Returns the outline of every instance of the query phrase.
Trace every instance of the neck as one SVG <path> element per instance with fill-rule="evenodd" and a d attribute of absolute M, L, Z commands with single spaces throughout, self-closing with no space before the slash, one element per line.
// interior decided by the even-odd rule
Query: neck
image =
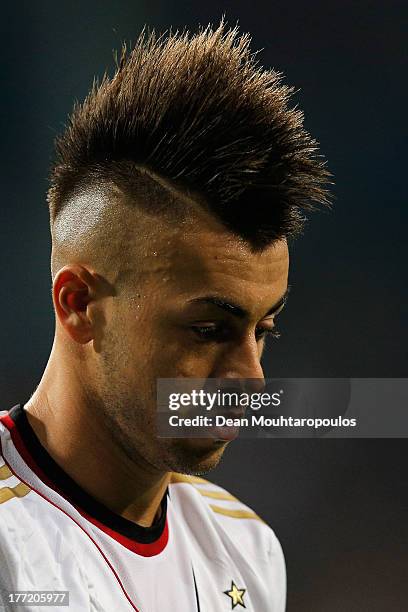
<path fill-rule="evenodd" d="M 130 459 L 116 443 L 110 431 L 99 418 L 96 404 L 89 405 L 79 382 L 70 368 L 55 368 L 57 350 L 54 346 L 42 379 L 35 392 L 25 406 L 28 420 L 40 442 L 54 460 L 81 488 L 98 501 L 117 514 L 142 526 L 150 526 L 159 518 L 161 502 L 169 482 L 170 474 L 160 471 L 147 464 L 142 457 L 135 461 Z"/>

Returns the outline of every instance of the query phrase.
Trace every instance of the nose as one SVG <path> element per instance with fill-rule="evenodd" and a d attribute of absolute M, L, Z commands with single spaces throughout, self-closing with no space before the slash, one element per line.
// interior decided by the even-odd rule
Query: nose
<path fill-rule="evenodd" d="M 256 341 L 248 337 L 241 342 L 232 344 L 225 347 L 225 349 L 219 357 L 211 375 L 212 378 L 225 379 L 242 379 L 241 386 L 245 387 L 245 392 L 262 392 L 265 387 L 265 379 Z"/>

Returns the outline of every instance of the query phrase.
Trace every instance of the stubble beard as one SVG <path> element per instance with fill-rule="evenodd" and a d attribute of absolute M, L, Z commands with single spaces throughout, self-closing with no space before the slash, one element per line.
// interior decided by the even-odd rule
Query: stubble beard
<path fill-rule="evenodd" d="M 98 413 L 114 442 L 126 457 L 133 463 L 149 470 L 167 472 L 176 472 L 195 475 L 202 475 L 208 473 L 217 466 L 225 450 L 226 444 L 207 439 L 161 438 L 157 436 L 156 410 L 154 393 L 150 391 L 148 398 L 142 398 L 136 393 L 129 394 L 128 387 L 124 390 L 118 388 L 111 379 L 99 395 L 99 402 Z"/>

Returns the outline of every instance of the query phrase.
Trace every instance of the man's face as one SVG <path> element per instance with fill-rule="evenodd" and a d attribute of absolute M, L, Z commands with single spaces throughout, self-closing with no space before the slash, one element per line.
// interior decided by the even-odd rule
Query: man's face
<path fill-rule="evenodd" d="M 286 241 L 277 242 L 260 253 L 253 253 L 248 245 L 227 230 L 208 213 L 201 212 L 180 226 L 171 228 L 160 221 L 152 222 L 148 239 L 139 232 L 139 243 L 134 252 L 130 248 L 126 258 L 126 270 L 122 271 L 123 287 L 104 304 L 104 321 L 93 366 L 96 388 L 92 390 L 99 398 L 117 441 L 131 459 L 143 461 L 158 469 L 202 473 L 217 465 L 227 443 L 216 439 L 174 439 L 158 438 L 155 433 L 156 405 L 156 382 L 158 378 L 264 378 L 260 361 L 267 331 L 274 328 L 274 314 L 268 314 L 281 300 L 287 289 L 289 259 Z M 224 304 L 214 304 L 214 296 Z"/>

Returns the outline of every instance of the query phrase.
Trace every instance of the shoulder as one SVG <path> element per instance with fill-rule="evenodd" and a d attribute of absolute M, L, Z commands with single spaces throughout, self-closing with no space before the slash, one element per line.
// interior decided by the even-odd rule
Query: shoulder
<path fill-rule="evenodd" d="M 240 542 L 247 547 L 262 552 L 267 556 L 275 556 L 282 557 L 282 550 L 275 533 L 254 510 L 224 488 L 203 478 L 176 473 L 172 473 L 169 487 L 170 495 L 176 497 L 180 504 L 194 505 L 196 509 L 201 508 L 203 516 L 213 523 L 217 524 L 221 529 L 227 532 L 230 537 L 239 538 Z"/>
<path fill-rule="evenodd" d="M 170 483 L 171 490 L 180 490 L 184 496 L 192 496 L 201 498 L 204 504 L 216 514 L 230 518 L 243 519 L 249 519 L 262 522 L 262 520 L 254 511 L 244 504 L 227 490 L 201 477 L 187 475 L 176 473 L 172 473 Z M 185 485 L 181 488 L 177 485 Z"/>
<path fill-rule="evenodd" d="M 191 547 L 197 546 L 200 554 L 206 559 L 211 559 L 211 567 L 228 569 L 245 578 L 246 584 L 261 602 L 256 609 L 265 609 L 266 599 L 275 609 L 284 612 L 286 597 L 286 572 L 285 561 L 281 545 L 274 532 L 253 509 L 241 501 L 234 495 L 225 489 L 203 478 L 173 473 L 169 486 L 169 493 L 171 501 L 174 506 L 175 519 L 183 523 Z"/>

